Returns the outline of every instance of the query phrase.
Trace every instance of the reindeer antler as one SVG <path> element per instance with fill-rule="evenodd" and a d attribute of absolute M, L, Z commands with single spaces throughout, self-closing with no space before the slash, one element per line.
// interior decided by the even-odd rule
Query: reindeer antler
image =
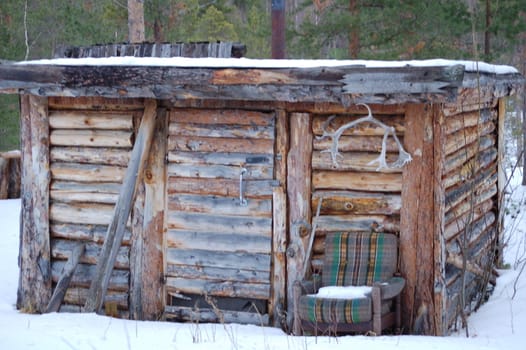
<path fill-rule="evenodd" d="M 321 152 L 330 152 L 333 165 L 338 168 L 338 157 L 342 157 L 338 151 L 340 138 L 345 131 L 361 123 L 368 122 L 376 125 L 382 128 L 384 132 L 382 143 L 382 148 L 379 156 L 367 165 L 371 165 L 375 163 L 379 164 L 377 171 L 380 171 L 381 169 L 400 168 L 412 160 L 411 156 L 403 147 L 395 132 L 395 128 L 385 124 L 373 117 L 370 107 L 366 104 L 361 103 L 357 105 L 362 105 L 368 109 L 368 115 L 343 125 L 335 131 L 331 133 L 326 130 L 328 126 L 335 116 L 330 116 L 323 126 L 323 134 L 316 139 L 322 139 L 326 137 L 332 137 L 332 143 L 330 148 Z M 392 135 L 399 149 L 399 155 L 397 160 L 390 165 L 386 162 L 387 144 L 387 140 L 390 133 Z"/>

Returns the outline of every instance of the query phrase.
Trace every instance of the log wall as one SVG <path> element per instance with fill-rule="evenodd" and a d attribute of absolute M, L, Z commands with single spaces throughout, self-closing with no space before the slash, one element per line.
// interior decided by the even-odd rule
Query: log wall
<path fill-rule="evenodd" d="M 135 133 L 142 111 L 141 101 L 131 101 L 88 98 L 73 99 L 63 98 L 49 98 L 50 162 L 51 180 L 49 189 L 51 262 L 52 279 L 54 284 L 58 281 L 63 267 L 78 243 L 85 243 L 85 249 L 65 294 L 62 310 L 80 311 L 85 302 L 91 282 L 95 274 L 97 259 L 106 235 L 107 227 L 112 219 L 114 207 L 129 159 L 134 140 Z M 119 250 L 114 269 L 111 276 L 107 295 L 105 299 L 107 312 L 127 315 L 129 309 L 131 224 L 130 220 L 123 244 Z M 108 302 L 112 302 L 111 311 L 107 308 Z"/>
<path fill-rule="evenodd" d="M 402 169 L 385 169 L 377 171 L 378 163 L 368 164 L 379 156 L 382 147 L 383 129 L 370 123 L 363 123 L 345 131 L 338 142 L 340 155 L 337 166 L 333 164 L 330 154 L 326 150 L 331 147 L 332 138 L 321 138 L 324 129 L 331 132 L 343 125 L 364 116 L 364 112 L 356 114 L 337 114 L 331 121 L 327 115 L 313 115 L 312 130 L 314 136 L 312 158 L 312 194 L 311 199 L 312 225 L 316 227 L 316 232 L 312 250 L 312 268 L 315 272 L 321 268 L 323 256 L 325 234 L 332 231 L 369 231 L 373 230 L 396 233 L 400 232 L 400 218 L 402 179 Z M 403 141 L 405 126 L 403 111 L 397 105 L 390 109 L 383 108 L 377 112 L 373 109 L 373 116 L 384 123 L 395 128 L 398 137 Z M 398 156 L 398 149 L 392 137 L 388 137 L 386 161 L 391 162 Z M 317 216 L 318 205 L 320 209 Z"/>
<path fill-rule="evenodd" d="M 445 160 L 441 179 L 444 190 L 445 208 L 443 220 L 443 237 L 446 251 L 445 282 L 447 289 L 445 307 L 445 329 L 452 329 L 461 319 L 462 304 L 466 315 L 473 311 L 473 307 L 484 297 L 488 283 L 495 284 L 495 276 L 493 272 L 496 256 L 498 240 L 498 132 L 499 110 L 494 102 L 485 102 L 481 110 L 469 105 L 461 107 L 446 106 L 443 112 L 443 133 Z"/>

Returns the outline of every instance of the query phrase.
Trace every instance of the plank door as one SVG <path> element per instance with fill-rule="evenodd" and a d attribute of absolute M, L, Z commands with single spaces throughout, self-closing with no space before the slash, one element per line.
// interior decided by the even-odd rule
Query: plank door
<path fill-rule="evenodd" d="M 252 111 L 224 110 L 181 109 L 171 111 L 169 117 L 167 181 L 167 227 L 165 243 L 166 318 L 179 320 L 230 321 L 245 323 L 268 323 L 268 303 L 270 296 L 270 283 L 272 228 L 272 193 L 273 189 L 275 122 L 273 114 Z"/>

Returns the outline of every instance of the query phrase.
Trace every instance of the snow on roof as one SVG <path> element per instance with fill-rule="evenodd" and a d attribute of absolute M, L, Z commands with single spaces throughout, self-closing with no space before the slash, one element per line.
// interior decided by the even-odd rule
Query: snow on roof
<path fill-rule="evenodd" d="M 388 68 L 441 66 L 464 65 L 466 72 L 479 72 L 495 74 L 517 74 L 518 70 L 510 66 L 489 64 L 484 62 L 451 60 L 442 59 L 398 61 L 352 60 L 307 60 L 291 59 L 281 60 L 237 58 L 197 58 L 175 57 L 169 58 L 147 57 L 136 57 L 126 56 L 124 57 L 86 58 L 69 58 L 49 59 L 19 62 L 22 64 L 47 65 L 82 66 L 156 66 L 162 67 L 203 68 L 305 68 L 351 66 L 364 66 L 368 68 Z"/>

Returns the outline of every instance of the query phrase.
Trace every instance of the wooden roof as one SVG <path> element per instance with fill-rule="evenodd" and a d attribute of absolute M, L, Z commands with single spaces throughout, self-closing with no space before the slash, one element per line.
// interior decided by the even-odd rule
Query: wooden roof
<path fill-rule="evenodd" d="M 480 72 L 467 72 L 463 65 L 430 66 L 372 67 L 361 65 L 297 68 L 201 66 L 109 65 L 68 65 L 48 63 L 21 63 L 0 65 L 0 93 L 25 93 L 42 96 L 100 96 L 112 98 L 152 98 L 172 100 L 191 99 L 274 101 L 293 103 L 336 103 L 346 105 L 357 103 L 379 103 L 384 104 L 453 101 L 461 88 L 477 88 L 490 89 L 492 94 L 498 97 L 512 94 L 523 85 L 525 79 L 518 73 L 499 74 Z"/>

